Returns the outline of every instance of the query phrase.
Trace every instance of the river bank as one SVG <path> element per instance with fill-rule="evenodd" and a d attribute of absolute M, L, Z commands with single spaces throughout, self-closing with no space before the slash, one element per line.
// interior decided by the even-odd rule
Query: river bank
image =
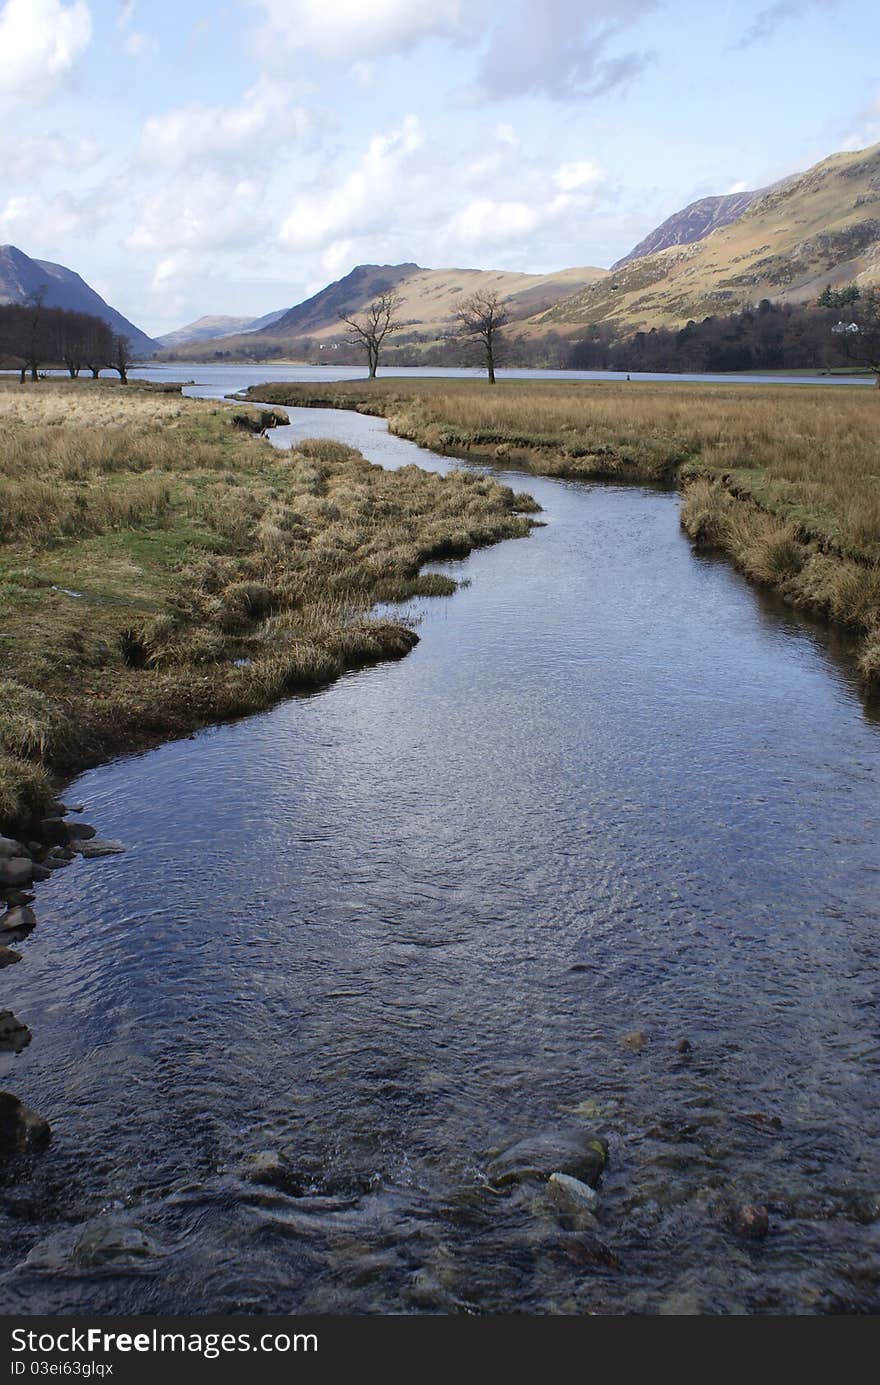
<path fill-rule="evenodd" d="M 489 390 L 484 381 L 388 378 L 372 381 L 252 385 L 243 396 L 293 406 L 346 408 L 387 418 L 390 430 L 436 452 L 475 458 L 540 475 L 586 480 L 666 482 L 682 488 L 682 522 L 697 545 L 725 552 L 750 579 L 777 590 L 788 603 L 849 628 L 860 637 L 859 671 L 867 685 L 880 684 L 880 490 L 876 436 L 877 399 L 870 391 L 683 384 L 506 381 Z"/>
<path fill-rule="evenodd" d="M 490 480 L 462 473 L 445 478 L 413 468 L 388 474 L 345 445 L 305 440 L 292 452 L 279 452 L 260 435 L 272 412 L 180 397 L 179 388 L 52 380 L 34 386 L 0 385 L 2 512 L 0 519 L 0 829 L 24 834 L 50 803 L 56 780 L 107 758 L 268 706 L 286 692 L 322 685 L 349 667 L 406 653 L 418 639 L 410 625 L 368 616 L 375 603 L 451 593 L 455 582 L 419 572 L 428 560 L 529 533 L 531 501 Z"/>

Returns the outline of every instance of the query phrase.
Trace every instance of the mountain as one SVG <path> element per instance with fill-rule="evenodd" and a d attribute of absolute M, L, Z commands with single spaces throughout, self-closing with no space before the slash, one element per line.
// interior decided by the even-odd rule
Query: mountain
<path fill-rule="evenodd" d="M 154 354 L 156 343 L 115 309 L 109 305 L 75 272 L 61 265 L 46 261 L 32 259 L 13 245 L 0 246 L 0 304 L 22 303 L 42 292 L 45 306 L 88 313 L 107 322 L 116 334 L 128 337 L 133 352 L 140 356 Z"/>
<path fill-rule="evenodd" d="M 689 244 L 677 244 L 623 263 L 616 271 L 557 303 L 529 324 L 530 333 L 554 329 L 568 334 L 589 324 L 606 323 L 617 335 L 658 326 L 680 326 L 690 319 L 728 313 L 768 298 L 778 302 L 809 303 L 829 284 L 836 289 L 854 282 L 862 287 L 880 284 L 880 144 L 859 151 L 837 154 L 761 193 L 736 219 Z"/>
<path fill-rule="evenodd" d="M 464 269 L 425 269 L 411 262 L 398 265 L 361 265 L 257 331 L 251 329 L 214 341 L 215 349 L 234 358 L 281 356 L 301 351 L 304 339 L 329 347 L 346 335 L 339 314 L 355 315 L 383 291 L 394 290 L 400 298 L 399 320 L 403 326 L 395 338 L 396 342 L 433 342 L 455 330 L 455 314 L 462 301 L 478 289 L 494 290 L 508 302 L 512 320 L 523 323 L 565 297 L 608 275 L 607 269 L 575 268 L 544 275 L 519 272 Z M 172 350 L 179 359 L 195 359 L 199 352 L 198 343 L 192 341 Z"/>
<path fill-rule="evenodd" d="M 740 217 L 756 199 L 762 196 L 768 188 L 725 195 L 704 197 L 690 204 L 672 215 L 651 232 L 630 251 L 611 266 L 611 270 L 616 270 L 633 260 L 661 251 L 670 246 L 689 244 L 702 239 L 718 228 L 728 224 Z"/>
<path fill-rule="evenodd" d="M 257 318 L 211 315 L 204 316 L 176 330 L 156 338 L 158 346 L 166 350 L 191 343 L 212 340 L 236 334 L 253 332 L 270 325 L 284 315 L 287 309 L 280 309 Z"/>

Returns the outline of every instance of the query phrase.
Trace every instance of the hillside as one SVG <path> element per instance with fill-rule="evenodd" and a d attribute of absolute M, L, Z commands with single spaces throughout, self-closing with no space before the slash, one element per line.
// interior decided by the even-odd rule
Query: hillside
<path fill-rule="evenodd" d="M 768 188 L 726 195 L 703 197 L 672 215 L 652 231 L 630 251 L 611 266 L 613 272 L 633 260 L 657 253 L 673 245 L 684 245 L 703 239 L 713 231 L 738 219 L 756 199 L 765 194 Z"/>
<path fill-rule="evenodd" d="M 325 344 L 345 336 L 339 314 L 354 315 L 381 292 L 392 288 L 402 300 L 399 315 L 403 327 L 396 340 L 436 340 L 454 329 L 456 310 L 464 299 L 478 289 L 494 290 L 509 302 L 512 318 L 523 324 L 564 297 L 607 275 L 609 271 L 595 268 L 573 268 L 546 275 L 506 271 L 488 271 L 469 269 L 425 269 L 411 262 L 393 266 L 361 265 L 260 330 L 224 337 L 213 345 L 232 355 L 250 356 L 296 352 L 305 337 Z M 192 342 L 175 351 L 177 359 L 197 359 L 200 344 Z"/>
<path fill-rule="evenodd" d="M 192 343 L 213 340 L 232 335 L 253 332 L 270 325 L 284 315 L 287 309 L 281 309 L 256 319 L 221 315 L 206 315 L 180 328 L 156 338 L 157 345 L 166 350 Z"/>
<path fill-rule="evenodd" d="M 816 298 L 826 284 L 838 287 L 855 282 L 865 287 L 880 283 L 880 144 L 865 150 L 834 155 L 805 172 L 785 180 L 763 193 L 735 220 L 690 245 L 675 245 L 625 264 L 611 275 L 558 303 L 530 324 L 530 330 L 568 330 L 603 321 L 619 332 L 682 324 L 689 319 L 730 312 L 766 298 L 779 302 L 805 303 Z"/>
<path fill-rule="evenodd" d="M 24 303 L 42 291 L 45 306 L 88 313 L 107 322 L 115 333 L 128 338 L 136 355 L 151 355 L 156 349 L 156 343 L 102 298 L 74 271 L 52 262 L 32 259 L 14 245 L 0 246 L 0 304 Z"/>

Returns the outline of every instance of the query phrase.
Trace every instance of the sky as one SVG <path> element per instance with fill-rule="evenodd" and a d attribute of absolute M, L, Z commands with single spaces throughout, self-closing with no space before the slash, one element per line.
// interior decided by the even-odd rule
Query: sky
<path fill-rule="evenodd" d="M 763 186 L 832 154 L 880 141 L 879 21 L 876 0 L 714 0 L 386 0 L 0 0 L 0 242 L 71 267 L 138 326 L 154 336 L 206 314 L 258 315 L 293 305 L 362 262 L 548 271 L 568 266 L 609 265 L 668 215 L 701 196 Z"/>

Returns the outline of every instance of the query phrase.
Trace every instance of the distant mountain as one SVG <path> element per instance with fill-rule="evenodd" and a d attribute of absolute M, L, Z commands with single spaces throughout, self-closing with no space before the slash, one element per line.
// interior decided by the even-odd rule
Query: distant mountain
<path fill-rule="evenodd" d="M 0 304 L 24 303 L 40 292 L 46 306 L 88 313 L 100 318 L 109 324 L 114 332 L 129 339 L 133 353 L 139 356 L 152 355 L 157 348 L 156 343 L 98 295 L 77 273 L 63 266 L 51 262 L 32 259 L 14 245 L 0 246 Z"/>
<path fill-rule="evenodd" d="M 284 315 L 288 310 L 280 309 L 257 318 L 211 315 L 204 316 L 176 330 L 156 338 L 158 346 L 166 350 L 192 343 L 212 340 L 231 335 L 257 331 L 272 324 Z"/>
<path fill-rule="evenodd" d="M 398 265 L 361 265 L 257 331 L 252 329 L 214 341 L 215 349 L 223 351 L 225 357 L 246 359 L 290 356 L 301 350 L 304 339 L 331 348 L 343 338 L 346 330 L 340 321 L 340 314 L 355 315 L 382 292 L 391 289 L 399 295 L 401 330 L 394 340 L 425 344 L 436 341 L 455 330 L 455 314 L 463 300 L 478 289 L 494 290 L 507 301 L 512 321 L 525 322 L 566 296 L 608 275 L 607 269 L 575 268 L 544 275 L 510 271 L 463 269 L 425 269 L 412 262 Z M 179 358 L 195 359 L 200 347 L 193 341 L 172 349 Z"/>
<path fill-rule="evenodd" d="M 808 303 L 815 300 L 826 285 L 838 288 L 854 283 L 863 287 L 880 286 L 880 147 L 880 143 L 864 150 L 838 154 L 765 190 L 735 219 L 690 243 L 678 244 L 623 262 L 610 275 L 557 303 L 529 325 L 535 333 L 552 329 L 571 334 L 578 328 L 602 323 L 619 335 L 656 326 L 678 326 L 691 319 L 733 312 L 766 298 L 777 302 Z"/>
<path fill-rule="evenodd" d="M 634 260 L 661 251 L 672 245 L 689 244 L 702 239 L 718 228 L 728 224 L 740 217 L 756 199 L 762 196 L 768 188 L 725 195 L 705 197 L 694 202 L 672 215 L 651 232 L 630 251 L 611 266 L 613 271 Z"/>

